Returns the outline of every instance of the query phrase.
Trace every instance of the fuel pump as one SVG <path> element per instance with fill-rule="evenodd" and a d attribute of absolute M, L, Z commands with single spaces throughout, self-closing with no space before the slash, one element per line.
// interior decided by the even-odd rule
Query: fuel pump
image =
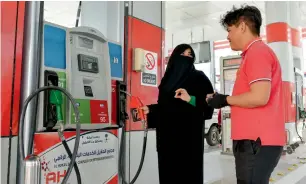
<path fill-rule="evenodd" d="M 234 85 L 236 78 L 236 74 L 240 66 L 241 62 L 241 56 L 229 56 L 227 57 L 221 57 L 220 60 L 220 64 L 221 70 L 220 74 L 221 88 L 221 93 L 231 95 Z M 222 134 L 222 152 L 220 153 L 227 155 L 231 155 L 233 154 L 232 149 L 231 128 L 231 114 L 230 107 L 226 107 L 222 109 L 221 114 L 221 118 L 222 126 L 221 124 Z"/>
<path fill-rule="evenodd" d="M 68 37 L 70 43 L 68 48 L 67 61 L 75 61 L 73 62 L 67 62 L 67 71 L 70 75 L 68 85 L 68 89 L 76 99 L 80 106 L 90 106 L 86 109 L 82 108 L 80 112 L 84 114 L 83 119 L 81 116 L 82 129 L 98 129 L 111 126 L 111 72 L 108 44 L 107 39 L 97 30 L 87 27 L 78 27 L 69 29 L 67 39 Z M 70 123 L 74 116 L 71 108 L 69 108 L 69 115 Z M 74 124 L 69 126 L 74 127 Z"/>
<path fill-rule="evenodd" d="M 295 127 L 296 133 L 301 143 L 304 143 L 303 137 L 302 137 L 301 133 L 305 127 L 305 122 L 306 114 L 304 105 L 303 89 L 303 74 L 298 68 L 294 68 L 295 82 L 295 93 L 291 96 L 293 96 L 294 102 L 296 109 L 296 118 Z M 287 147 L 287 153 L 292 154 L 290 153 L 294 152 L 297 147 L 299 147 L 299 143 L 297 142 L 294 143 L 289 146 L 291 147 Z M 299 125 L 301 121 L 302 123 L 302 128 L 299 128 Z"/>
<path fill-rule="evenodd" d="M 111 126 L 111 80 L 108 44 L 107 39 L 98 31 L 92 28 L 87 27 L 65 28 L 49 23 L 45 23 L 44 30 L 44 64 L 41 70 L 42 79 L 39 86 L 59 86 L 69 91 L 76 100 L 81 114 L 80 121 L 82 125 L 82 129 L 87 130 L 98 129 Z M 75 115 L 72 106 L 68 105 L 65 98 L 63 97 L 62 103 L 55 106 L 50 105 L 49 92 L 41 96 L 44 100 L 40 102 L 40 106 L 38 114 L 40 121 L 37 126 L 37 131 L 44 131 L 52 129 L 58 129 L 55 116 L 57 109 L 62 108 L 64 121 L 67 128 L 75 129 L 75 125 L 73 121 Z"/>
<path fill-rule="evenodd" d="M 41 164 L 41 171 L 39 178 L 42 184 L 46 183 L 50 184 L 63 182 L 66 183 L 70 174 L 69 182 L 76 183 L 88 182 L 89 183 L 105 182 L 108 180 L 116 180 L 118 169 L 117 162 L 118 158 L 117 154 L 118 143 L 117 132 L 118 126 L 111 123 L 111 105 L 112 101 L 111 92 L 111 73 L 109 51 L 109 44 L 107 40 L 98 30 L 88 27 L 67 28 L 50 23 L 45 22 L 43 28 L 43 50 L 42 65 L 40 69 L 41 78 L 40 83 L 41 89 L 56 89 L 67 92 L 75 99 L 71 106 L 67 102 L 67 97 L 55 90 L 47 90 L 40 95 L 37 113 L 37 121 L 36 132 L 34 136 L 34 154 Z M 70 149 L 73 144 L 78 147 L 72 153 Z M 88 176 L 96 172 L 95 177 Z M 79 116 L 75 111 L 76 106 L 78 110 Z M 103 162 L 100 166 L 97 162 Z M 78 119 L 77 123 L 73 120 Z"/>
<path fill-rule="evenodd" d="M 140 108 L 143 104 L 140 99 L 128 93 L 124 82 L 117 81 L 117 104 L 112 104 L 111 63 L 111 58 L 115 57 L 109 49 L 110 44 L 114 47 L 98 30 L 88 27 L 67 28 L 50 23 L 45 22 L 43 32 L 43 52 L 42 65 L 40 71 L 41 77 L 39 90 L 44 90 L 44 93 L 40 93 L 37 114 L 36 132 L 34 136 L 34 155 L 26 159 L 31 164 L 35 159 L 41 169 L 39 176 L 41 184 L 67 182 L 69 177 L 69 182 L 76 183 L 116 182 L 119 173 L 125 184 L 135 183 L 143 166 L 147 141 L 147 132 L 146 119 Z M 141 122 L 145 125 L 142 158 L 138 170 L 131 182 L 125 180 L 124 170 L 125 166 L 123 161 L 126 154 L 124 145 L 126 133 L 125 124 L 129 117 L 126 109 L 131 111 L 130 121 Z M 75 99 L 70 106 L 67 102 L 67 97 L 62 95 L 60 91 L 68 93 Z M 118 127 L 122 128 L 120 151 L 117 152 L 118 146 Z M 117 124 L 111 121 L 112 110 L 117 111 Z M 73 152 L 70 151 L 73 141 L 75 146 Z M 112 108 L 112 105 L 118 105 L 116 109 Z M 104 162 L 99 164 L 93 164 L 96 162 Z M 129 106 L 127 107 L 127 101 L 129 101 Z M 78 122 L 74 122 L 77 117 Z"/>
<path fill-rule="evenodd" d="M 295 88 L 295 92 L 292 93 L 292 99 L 293 103 L 295 106 L 295 132 L 301 143 L 304 143 L 303 137 L 301 134 L 301 133 L 305 127 L 305 122 L 306 114 L 304 105 L 303 88 L 303 74 L 299 69 L 295 67 L 294 70 Z M 295 150 L 295 149 L 299 147 L 299 142 L 297 141 L 294 142 L 287 146 L 287 150 L 286 150 L 288 154 L 292 154 Z M 292 135 L 293 133 L 289 131 L 287 133 L 289 141 L 290 140 L 291 140 L 294 135 Z M 302 128 L 299 128 L 299 126 L 302 122 Z"/>

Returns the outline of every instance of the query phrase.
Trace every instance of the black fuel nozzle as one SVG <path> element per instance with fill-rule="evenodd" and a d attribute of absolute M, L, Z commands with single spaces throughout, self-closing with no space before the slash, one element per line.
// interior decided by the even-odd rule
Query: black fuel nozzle
<path fill-rule="evenodd" d="M 126 84 L 120 81 L 116 81 L 116 85 L 117 99 L 117 113 L 118 125 L 121 129 L 125 124 L 126 122 L 129 118 L 129 116 L 127 112 L 126 113 L 127 104 L 126 106 L 127 101 L 127 97 L 126 94 L 121 92 L 122 91 L 126 91 L 127 89 L 127 88 Z"/>
<path fill-rule="evenodd" d="M 298 108 L 300 116 L 300 120 L 301 119 L 305 120 L 306 118 L 306 113 L 305 109 L 303 109 L 299 107 Z"/>
<path fill-rule="evenodd" d="M 54 102 L 57 102 L 57 97 L 62 97 L 60 92 L 56 90 L 49 90 L 45 92 L 44 97 L 44 113 L 44 127 L 45 127 L 47 131 L 51 131 L 56 125 L 58 121 L 58 117 L 57 116 L 60 109 L 58 109 L 59 105 L 56 103 Z M 53 71 L 45 70 L 44 75 L 44 85 L 47 86 L 58 86 L 59 77 L 58 77 L 57 73 Z"/>

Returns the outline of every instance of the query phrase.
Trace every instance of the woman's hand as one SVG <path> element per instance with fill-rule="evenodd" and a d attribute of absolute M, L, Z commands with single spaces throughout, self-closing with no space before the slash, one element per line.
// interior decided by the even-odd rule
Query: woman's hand
<path fill-rule="evenodd" d="M 207 104 L 208 102 L 208 100 L 212 98 L 213 98 L 213 97 L 215 93 L 211 94 L 207 94 L 206 99 Z"/>
<path fill-rule="evenodd" d="M 149 112 L 149 110 L 148 106 L 144 106 L 140 108 L 140 110 L 141 108 L 146 116 Z"/>
<path fill-rule="evenodd" d="M 190 94 L 189 96 L 188 92 L 184 89 L 181 88 L 175 91 L 176 95 L 175 93 L 175 98 L 179 98 L 184 101 L 189 102 L 191 99 Z"/>

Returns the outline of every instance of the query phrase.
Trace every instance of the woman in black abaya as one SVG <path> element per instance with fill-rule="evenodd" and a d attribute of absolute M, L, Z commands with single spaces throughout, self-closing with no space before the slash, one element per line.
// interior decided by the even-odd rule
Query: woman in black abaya
<path fill-rule="evenodd" d="M 214 110 L 206 104 L 206 95 L 214 92 L 212 85 L 207 76 L 201 71 L 196 70 L 194 66 L 195 56 L 194 52 L 190 45 L 182 44 L 175 48 L 169 60 L 165 74 L 161 81 L 159 89 L 158 103 L 143 107 L 144 112 L 148 117 L 148 124 L 149 128 L 156 128 L 157 146 L 160 184 L 203 184 L 203 169 L 204 135 L 204 125 L 205 119 L 211 119 Z"/>

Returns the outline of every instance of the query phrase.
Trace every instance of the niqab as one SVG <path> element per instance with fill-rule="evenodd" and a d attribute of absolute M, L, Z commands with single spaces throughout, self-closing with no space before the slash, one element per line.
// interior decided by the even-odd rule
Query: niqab
<path fill-rule="evenodd" d="M 195 55 L 193 50 L 189 45 L 185 44 L 181 44 L 176 47 L 172 53 L 169 60 L 166 71 L 160 85 L 159 86 L 159 91 L 163 93 L 167 93 L 172 95 L 178 88 L 180 88 L 183 83 L 184 83 L 191 73 L 195 71 L 194 63 L 195 59 Z M 193 57 L 182 55 L 184 51 L 189 48 L 191 51 L 191 56 Z"/>

